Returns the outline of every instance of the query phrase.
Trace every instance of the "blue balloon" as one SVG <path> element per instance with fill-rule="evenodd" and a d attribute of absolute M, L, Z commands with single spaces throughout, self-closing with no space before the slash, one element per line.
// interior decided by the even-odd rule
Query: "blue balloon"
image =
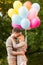
<path fill-rule="evenodd" d="M 19 14 L 22 18 L 26 18 L 28 14 L 28 11 L 26 7 L 24 6 L 22 6 L 19 10 Z"/>
<path fill-rule="evenodd" d="M 14 14 L 12 17 L 12 23 L 19 25 L 20 25 L 20 23 L 22 19 L 19 15 Z"/>
<path fill-rule="evenodd" d="M 30 28 L 30 21 L 28 19 L 24 18 L 21 22 L 21 24 L 22 28 L 27 29 L 29 26 Z"/>

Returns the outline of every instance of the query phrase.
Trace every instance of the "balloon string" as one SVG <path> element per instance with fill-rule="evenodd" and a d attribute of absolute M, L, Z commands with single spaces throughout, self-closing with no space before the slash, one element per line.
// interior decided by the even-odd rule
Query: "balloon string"
<path fill-rule="evenodd" d="M 27 31 L 25 29 L 25 41 L 27 44 Z"/>

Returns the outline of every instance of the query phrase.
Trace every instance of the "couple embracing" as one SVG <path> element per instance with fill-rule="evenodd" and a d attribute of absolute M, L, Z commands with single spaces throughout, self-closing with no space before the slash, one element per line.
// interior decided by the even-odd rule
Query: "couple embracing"
<path fill-rule="evenodd" d="M 7 56 L 8 61 L 8 65 L 27 65 L 27 58 L 25 54 L 26 52 L 27 47 L 27 43 L 25 41 L 24 35 L 20 33 L 21 31 L 17 28 L 13 28 L 12 30 L 12 34 L 10 35 L 6 41 L 6 46 L 7 52 L 8 58 Z"/>

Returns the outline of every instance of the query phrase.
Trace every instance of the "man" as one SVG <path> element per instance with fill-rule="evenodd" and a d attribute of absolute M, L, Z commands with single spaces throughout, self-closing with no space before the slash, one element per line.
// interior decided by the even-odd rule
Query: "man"
<path fill-rule="evenodd" d="M 6 49 L 7 49 L 7 54 L 8 54 L 8 63 L 9 65 L 18 65 L 16 64 L 17 63 L 17 60 L 16 57 L 17 57 L 17 55 L 24 55 L 25 53 L 22 51 L 21 52 L 17 52 L 16 49 L 14 47 L 15 44 L 16 44 L 16 38 L 21 35 L 20 33 L 20 30 L 16 28 L 12 30 L 12 33 L 11 36 L 8 37 L 7 41 L 6 41 Z M 11 39 L 12 37 L 14 38 L 15 44 L 13 44 L 12 39 Z M 22 35 L 23 36 L 23 35 Z M 23 38 L 23 37 L 22 38 Z"/>

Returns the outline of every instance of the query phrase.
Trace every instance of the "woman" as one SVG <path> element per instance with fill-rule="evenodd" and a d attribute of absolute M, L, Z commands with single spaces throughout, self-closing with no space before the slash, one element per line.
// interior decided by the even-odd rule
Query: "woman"
<path fill-rule="evenodd" d="M 17 51 L 21 52 L 22 51 L 25 53 L 27 48 L 27 43 L 26 43 L 23 35 L 21 34 L 17 37 L 16 41 L 17 39 L 17 41 L 14 47 L 18 50 Z M 27 59 L 25 54 L 24 55 L 17 55 L 17 65 L 27 65 Z M 12 35 L 12 39 L 13 45 L 15 42 Z M 18 41 L 19 41 L 19 42 L 18 43 Z"/>

